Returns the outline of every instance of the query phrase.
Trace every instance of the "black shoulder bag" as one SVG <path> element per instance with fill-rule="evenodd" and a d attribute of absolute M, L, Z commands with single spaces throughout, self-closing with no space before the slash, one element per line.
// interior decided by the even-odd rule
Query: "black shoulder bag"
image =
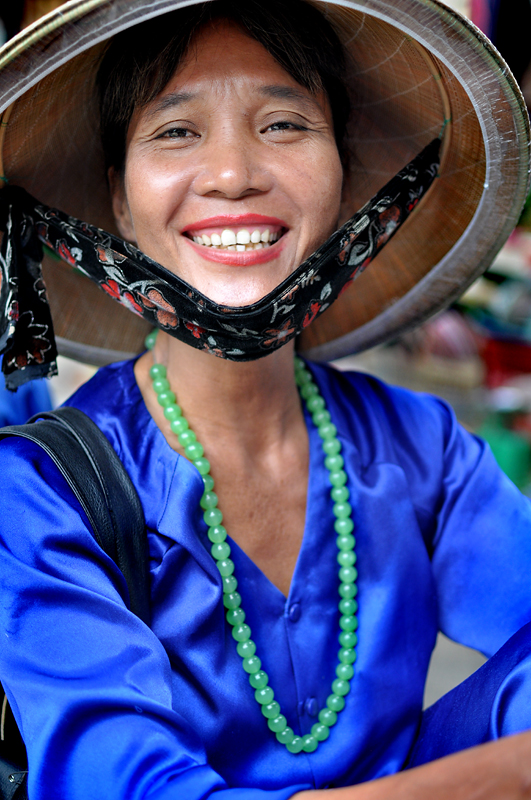
<path fill-rule="evenodd" d="M 67 407 L 37 415 L 24 425 L 0 428 L 0 440 L 14 435 L 26 438 L 42 447 L 55 463 L 77 498 L 89 520 L 96 540 L 101 547 L 116 563 L 124 575 L 129 591 L 129 609 L 149 625 L 150 619 L 149 580 L 144 515 L 137 493 L 121 461 L 105 436 L 89 417 L 76 408 Z M 3 690 L 0 684 L 0 800 L 26 800 L 27 757 L 24 744 Z"/>

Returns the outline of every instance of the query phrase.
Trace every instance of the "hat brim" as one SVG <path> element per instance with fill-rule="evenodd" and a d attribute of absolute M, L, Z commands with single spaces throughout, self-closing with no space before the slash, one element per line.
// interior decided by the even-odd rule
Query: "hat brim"
<path fill-rule="evenodd" d="M 353 155 L 345 186 L 343 216 L 346 220 L 444 128 L 444 142 L 440 173 L 424 200 L 374 262 L 301 337 L 300 348 L 315 359 L 331 359 L 373 346 L 414 326 L 455 299 L 489 264 L 515 225 L 529 187 L 529 120 L 519 89 L 499 54 L 471 23 L 434 0 L 368 0 L 364 2 L 309 0 L 326 14 L 353 59 L 347 78 L 356 99 L 348 143 Z M 6 177 L 45 203 L 107 230 L 116 232 L 103 165 L 94 79 L 106 41 L 120 30 L 191 3 L 185 0 L 73 0 L 31 26 L 0 50 L 0 111 L 7 109 L 0 132 L 0 145 Z M 60 352 L 97 364 L 141 351 L 147 324 L 117 305 L 86 278 L 60 262 L 46 260 L 44 271 Z"/>

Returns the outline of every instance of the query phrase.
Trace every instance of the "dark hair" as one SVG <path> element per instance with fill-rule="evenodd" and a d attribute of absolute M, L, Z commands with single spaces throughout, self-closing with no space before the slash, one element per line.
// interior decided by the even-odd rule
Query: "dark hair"
<path fill-rule="evenodd" d="M 218 19 L 232 19 L 252 38 L 259 42 L 295 80 L 313 94 L 324 89 L 328 97 L 333 115 L 335 137 L 341 157 L 345 161 L 344 139 L 351 106 L 349 95 L 344 82 L 345 55 L 336 33 L 320 12 L 303 0 L 213 0 L 162 15 L 118 34 L 112 40 L 103 57 L 97 76 L 100 105 L 101 132 L 106 166 L 122 171 L 125 161 L 127 131 L 135 109 L 147 105 L 163 90 L 170 80 L 198 30 L 208 22 Z"/>

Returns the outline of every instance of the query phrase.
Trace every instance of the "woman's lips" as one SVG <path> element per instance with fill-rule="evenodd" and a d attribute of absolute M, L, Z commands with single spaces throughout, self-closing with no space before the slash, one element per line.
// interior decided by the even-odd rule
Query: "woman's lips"
<path fill-rule="evenodd" d="M 241 267 L 250 266 L 265 263 L 278 257 L 284 248 L 284 237 L 273 244 L 263 245 L 261 249 L 247 249 L 244 251 L 237 251 L 235 248 L 231 250 L 207 246 L 199 244 L 185 236 L 184 239 L 202 257 L 207 260 L 218 263 Z"/>
<path fill-rule="evenodd" d="M 186 239 L 193 242 L 201 251 L 201 255 L 209 260 L 239 266 L 263 263 L 277 257 L 282 248 L 276 246 L 286 232 L 287 226 L 281 219 L 259 215 L 228 215 L 205 219 L 186 226 L 182 231 Z"/>

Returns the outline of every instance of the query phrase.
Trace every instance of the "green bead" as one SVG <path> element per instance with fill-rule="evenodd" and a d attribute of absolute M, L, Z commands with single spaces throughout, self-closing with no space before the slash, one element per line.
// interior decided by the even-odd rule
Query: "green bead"
<path fill-rule="evenodd" d="M 231 593 L 236 591 L 238 584 L 237 579 L 232 575 L 222 577 L 223 592 L 227 593 Z"/>
<path fill-rule="evenodd" d="M 267 674 L 264 670 L 261 670 L 257 673 L 249 676 L 249 682 L 254 689 L 260 689 L 268 686 L 269 678 Z"/>
<path fill-rule="evenodd" d="M 203 518 L 208 527 L 215 527 L 220 525 L 222 521 L 223 515 L 220 509 L 216 508 L 206 509 L 203 515 Z"/>
<path fill-rule="evenodd" d="M 346 616 L 344 615 L 340 617 L 339 624 L 340 628 L 347 631 L 351 632 L 357 630 L 358 625 L 358 621 L 356 616 Z"/>
<path fill-rule="evenodd" d="M 296 372 L 307 369 L 305 361 L 300 357 L 295 355 L 294 360 L 294 368 Z"/>
<path fill-rule="evenodd" d="M 186 457 L 193 461 L 194 460 L 203 457 L 204 453 L 204 449 L 202 445 L 198 442 L 193 442 L 185 447 L 185 453 Z"/>
<path fill-rule="evenodd" d="M 357 596 L 358 590 L 356 584 L 347 584 L 341 583 L 338 590 L 341 597 L 344 598 L 351 599 Z"/>
<path fill-rule="evenodd" d="M 284 730 L 276 734 L 277 741 L 282 744 L 286 745 L 290 744 L 293 740 L 295 736 L 294 732 L 290 727 L 286 727 Z"/>
<path fill-rule="evenodd" d="M 225 608 L 230 609 L 234 609 L 240 607 L 241 603 L 241 596 L 237 591 L 232 593 L 224 594 L 223 601 Z M 245 653 L 246 656 L 254 654 L 254 650 L 253 653 Z"/>
<path fill-rule="evenodd" d="M 232 626 L 238 626 L 242 625 L 245 621 L 245 613 L 243 609 L 239 608 L 236 608 L 227 610 L 226 616 L 227 622 Z"/>
<path fill-rule="evenodd" d="M 334 522 L 334 529 L 338 535 L 342 536 L 351 534 L 354 529 L 354 522 L 350 519 L 338 519 L 336 518 Z"/>
<path fill-rule="evenodd" d="M 350 685 L 348 681 L 337 678 L 332 682 L 332 692 L 337 695 L 342 697 L 348 694 L 350 690 Z"/>
<path fill-rule="evenodd" d="M 326 408 L 325 407 L 325 401 L 319 394 L 318 396 L 314 396 L 308 399 L 306 404 L 308 409 L 310 413 L 315 414 Z"/>
<path fill-rule="evenodd" d="M 300 394 L 305 400 L 310 398 L 310 397 L 318 395 L 319 391 L 316 385 L 312 382 L 304 385 L 300 388 Z"/>
<path fill-rule="evenodd" d="M 234 564 L 231 559 L 225 559 L 216 562 L 219 571 L 223 578 L 230 575 L 234 572 Z"/>
<path fill-rule="evenodd" d="M 354 599 L 342 599 L 339 604 L 339 609 L 341 613 L 346 616 L 351 616 L 357 613 L 358 609 L 358 602 Z"/>
<path fill-rule="evenodd" d="M 317 411 L 312 415 L 312 419 L 317 428 L 321 425 L 327 424 L 331 422 L 331 417 L 329 412 L 325 408 L 323 403 L 322 409 Z"/>
<path fill-rule="evenodd" d="M 301 752 L 303 748 L 303 737 L 295 736 L 286 746 L 287 750 L 291 753 L 296 754 Z"/>
<path fill-rule="evenodd" d="M 358 575 L 357 569 L 354 567 L 342 567 L 339 571 L 339 577 L 341 582 L 348 583 L 352 583 L 357 579 Z"/>
<path fill-rule="evenodd" d="M 144 344 L 147 350 L 151 350 L 154 348 L 158 332 L 158 329 L 154 329 L 145 337 Z M 165 370 L 166 369 L 162 365 L 156 364 L 155 367 L 161 367 Z"/>
<path fill-rule="evenodd" d="M 313 381 L 312 375 L 306 368 L 302 368 L 296 371 L 296 378 L 298 386 L 303 386 Z"/>
<path fill-rule="evenodd" d="M 159 377 L 152 381 L 152 386 L 157 395 L 161 392 L 170 390 L 170 386 L 169 382 L 166 377 Z"/>
<path fill-rule="evenodd" d="M 179 405 L 173 404 L 165 407 L 163 412 L 166 419 L 172 422 L 176 421 L 177 419 L 181 419 L 181 409 Z"/>
<path fill-rule="evenodd" d="M 358 637 L 356 633 L 351 631 L 342 631 L 339 637 L 339 642 L 343 648 L 351 648 L 355 647 L 358 643 Z"/>
<path fill-rule="evenodd" d="M 172 432 L 178 436 L 182 435 L 182 432 L 188 429 L 188 423 L 186 419 L 182 416 L 178 416 L 177 418 L 172 420 L 170 425 Z"/>
<path fill-rule="evenodd" d="M 353 566 L 356 561 L 356 556 L 354 552 L 350 551 L 340 551 L 337 556 L 337 562 L 342 566 Z"/>
<path fill-rule="evenodd" d="M 249 674 L 255 674 L 260 670 L 261 666 L 261 661 L 257 656 L 253 655 L 242 660 L 242 665 L 244 670 Z"/>
<path fill-rule="evenodd" d="M 161 392 L 157 395 L 157 399 L 160 406 L 164 408 L 169 407 L 175 407 L 176 400 L 176 396 L 174 392 L 170 390 Z"/>
<path fill-rule="evenodd" d="M 200 501 L 201 507 L 205 510 L 216 507 L 218 504 L 218 498 L 216 494 L 212 492 L 205 491 Z"/>
<path fill-rule="evenodd" d="M 287 728 L 287 721 L 284 715 L 280 714 L 276 718 L 268 719 L 267 725 L 272 732 L 277 733 L 281 732 Z"/>
<path fill-rule="evenodd" d="M 336 674 L 338 678 L 345 681 L 349 681 L 353 677 L 354 673 L 353 667 L 349 664 L 343 663 L 339 663 L 336 668 Z"/>
<path fill-rule="evenodd" d="M 329 728 L 326 724 L 315 723 L 311 729 L 311 733 L 314 738 L 319 742 L 324 741 L 328 738 L 330 733 Z"/>
<path fill-rule="evenodd" d="M 327 708 L 332 711 L 336 714 L 342 711 L 345 706 L 345 702 L 344 697 L 334 693 L 334 694 L 329 695 L 326 702 Z"/>
<path fill-rule="evenodd" d="M 251 635 L 251 630 L 249 626 L 244 622 L 243 624 L 236 626 L 232 629 L 232 635 L 235 640 L 239 642 L 248 640 Z"/>
<path fill-rule="evenodd" d="M 227 537 L 227 531 L 223 526 L 219 525 L 220 526 L 215 526 L 209 527 L 208 532 L 208 537 L 211 542 L 214 543 L 224 542 Z"/>
<path fill-rule="evenodd" d="M 333 512 L 335 517 L 339 519 L 344 519 L 349 518 L 352 512 L 352 506 L 347 502 L 343 503 L 336 503 L 333 508 Z"/>
<path fill-rule="evenodd" d="M 328 455 L 325 459 L 325 466 L 327 470 L 332 472 L 338 470 L 342 468 L 344 464 L 344 460 L 342 456 L 338 454 L 334 454 L 332 455 Z M 337 438 L 331 441 L 337 442 Z M 325 440 L 328 442 L 330 440 Z"/>
<path fill-rule="evenodd" d="M 206 458 L 202 457 L 203 458 L 194 459 L 193 462 L 194 465 L 202 476 L 207 475 L 210 471 L 210 463 Z"/>
<path fill-rule="evenodd" d="M 355 539 L 352 535 L 348 534 L 340 534 L 336 539 L 336 545 L 340 551 L 351 551 L 355 544 Z"/>
<path fill-rule="evenodd" d="M 197 441 L 196 433 L 189 429 L 187 429 L 178 435 L 180 444 L 184 447 Z"/>
<path fill-rule="evenodd" d="M 335 502 L 344 502 L 348 501 L 350 494 L 348 488 L 345 486 L 336 487 L 332 488 L 331 492 L 330 492 L 332 500 Z"/>
<path fill-rule="evenodd" d="M 352 648 L 341 648 L 338 655 L 339 659 L 342 663 L 351 664 L 355 662 L 357 657 L 356 651 Z"/>
<path fill-rule="evenodd" d="M 332 727 L 337 721 L 337 713 L 333 710 L 329 708 L 325 708 L 320 711 L 318 717 L 320 723 L 328 727 Z M 335 695 L 331 695 L 331 697 L 336 697 Z"/>
<path fill-rule="evenodd" d="M 255 654 L 256 648 L 255 644 L 251 639 L 246 641 L 237 643 L 237 651 L 241 658 L 245 658 L 249 657 Z"/>
<path fill-rule="evenodd" d="M 345 485 L 347 480 L 347 476 L 344 470 L 339 470 L 330 473 L 329 475 L 330 483 L 334 486 L 341 486 Z"/>
<path fill-rule="evenodd" d="M 257 702 L 261 705 L 267 705 L 274 701 L 274 692 L 272 688 L 268 686 L 263 687 L 265 688 L 256 689 L 255 694 L 255 698 Z"/>
<path fill-rule="evenodd" d="M 337 429 L 333 422 L 325 422 L 324 425 L 319 425 L 317 432 L 322 439 L 335 439 L 337 434 Z"/>
<path fill-rule="evenodd" d="M 312 734 L 308 734 L 303 737 L 303 748 L 304 752 L 310 753 L 315 751 L 318 746 L 318 741 Z"/>
<path fill-rule="evenodd" d="M 338 454 L 341 450 L 341 443 L 337 438 L 335 439 L 326 440 L 322 442 L 322 448 L 327 456 L 334 456 Z"/>
<path fill-rule="evenodd" d="M 214 486 L 214 481 L 211 475 L 205 475 L 204 477 L 203 475 L 203 480 L 205 492 L 210 492 L 213 490 Z"/>
<path fill-rule="evenodd" d="M 280 714 L 281 709 L 279 703 L 276 701 L 272 701 L 271 703 L 263 705 L 261 707 L 262 714 L 268 719 L 272 719 L 276 717 Z"/>
<path fill-rule="evenodd" d="M 231 553 L 231 549 L 228 543 L 224 541 L 219 543 L 214 543 L 211 548 L 211 554 L 215 560 L 223 560 L 228 559 Z"/>

